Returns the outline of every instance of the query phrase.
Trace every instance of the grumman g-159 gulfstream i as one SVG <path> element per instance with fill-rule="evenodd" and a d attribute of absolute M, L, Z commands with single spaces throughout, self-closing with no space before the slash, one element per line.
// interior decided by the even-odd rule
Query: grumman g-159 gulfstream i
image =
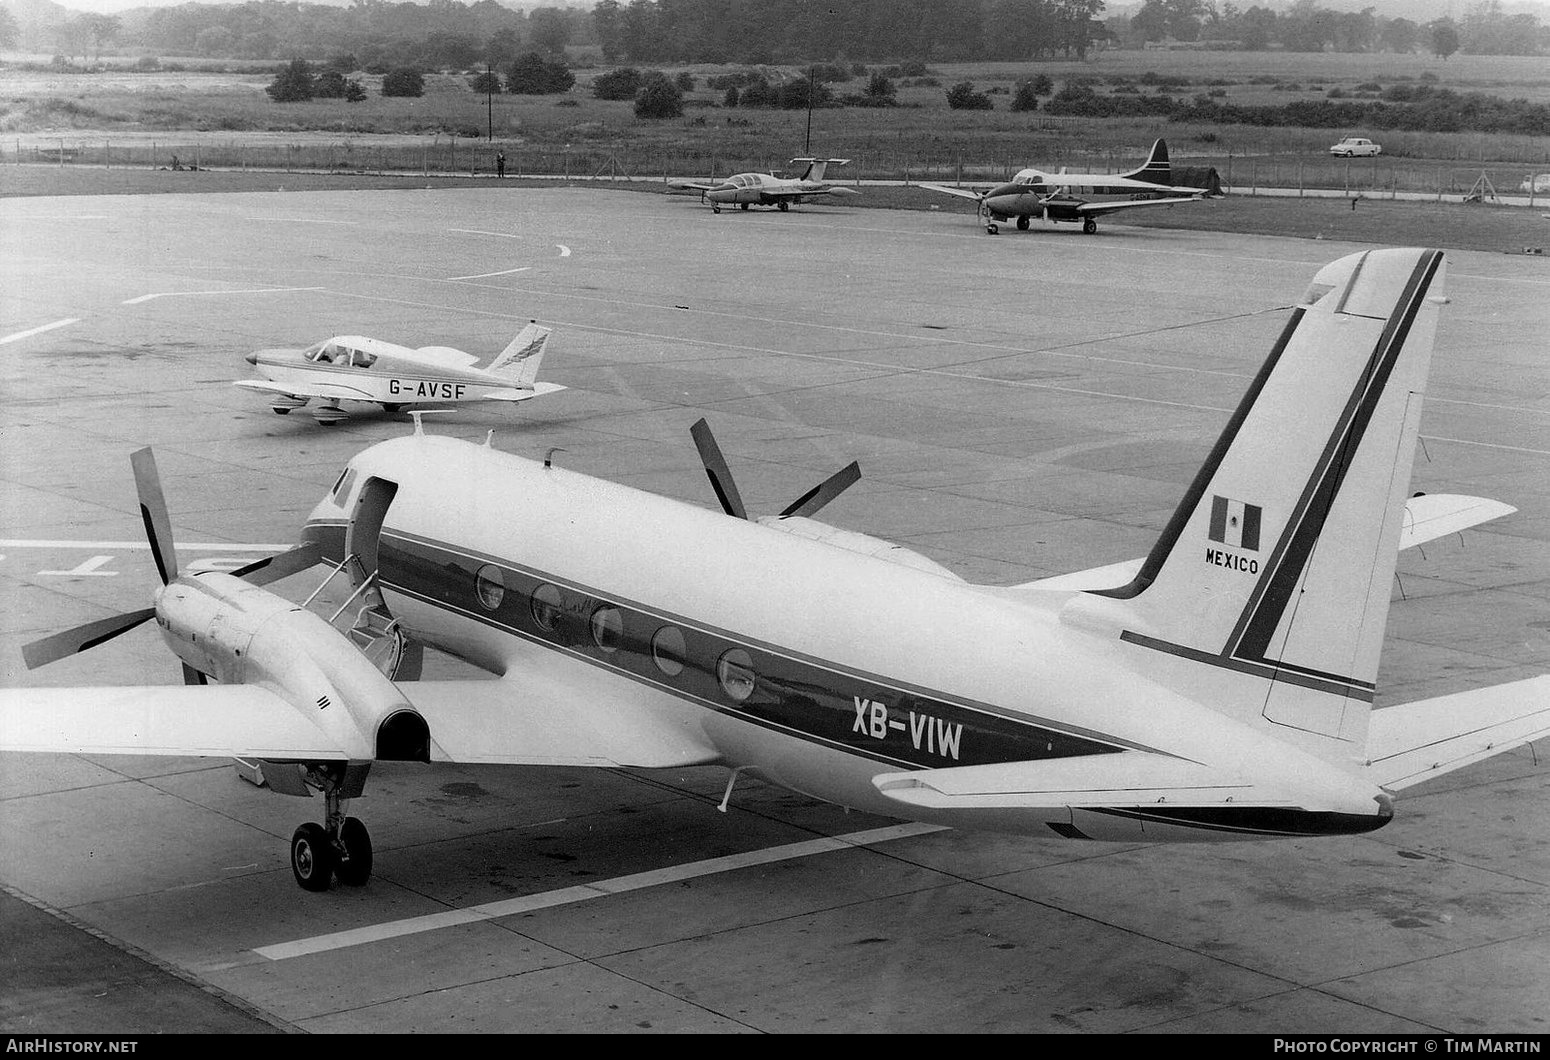
<path fill-rule="evenodd" d="M 1100 174 L 1048 173 L 1035 169 L 1022 169 L 1008 182 L 983 190 L 923 183 L 926 189 L 975 201 L 988 234 L 998 234 L 999 224 L 1015 218 L 1018 230 L 1028 230 L 1031 218 L 1045 217 L 1052 222 L 1080 222 L 1086 234 L 1096 233 L 1098 216 L 1137 207 L 1173 205 L 1200 200 L 1208 194 L 1208 189 L 1174 186 L 1166 144 L 1158 138 L 1145 165 L 1124 174 Z"/>
<path fill-rule="evenodd" d="M 380 404 L 389 414 L 413 406 L 436 406 L 485 401 L 517 402 L 565 389 L 562 385 L 535 380 L 552 330 L 531 322 L 508 346 L 484 366 L 478 357 L 450 347 L 431 346 L 415 349 L 361 336 L 337 336 L 302 350 L 268 349 L 249 354 L 245 359 L 256 368 L 263 379 L 238 381 L 233 385 L 270 396 L 272 411 L 283 416 L 317 398 L 321 400 L 312 413 L 320 424 L 333 425 L 347 417 L 340 405 L 341 400 Z"/>
<path fill-rule="evenodd" d="M 364 881 L 372 868 L 369 833 L 345 811 L 376 760 L 622 767 L 717 765 L 744 772 L 833 803 L 917 821 L 1073 839 L 1161 842 L 1350 835 L 1384 827 L 1403 789 L 1550 733 L 1550 675 L 1374 710 L 1375 685 L 1399 547 L 1513 510 L 1473 498 L 1427 498 L 1419 510 L 1406 500 L 1443 285 L 1443 254 L 1406 248 L 1353 254 L 1320 269 L 1150 554 L 1138 564 L 1006 587 L 975 586 L 924 556 L 811 518 L 859 475 L 849 466 L 776 515 L 750 515 L 704 420 L 692 431 L 722 511 L 718 512 L 422 430 L 359 452 L 308 517 L 301 548 L 237 573 L 179 573 L 149 451 L 134 457 L 145 523 L 164 583 L 150 608 L 60 633 L 25 648 L 28 665 L 40 665 L 100 643 L 153 616 L 191 683 L 183 687 L 10 689 L 0 697 L 0 748 L 25 751 L 243 756 L 278 793 L 325 794 L 323 824 L 302 824 L 291 841 L 292 872 L 308 890 Z M 351 574 L 361 616 L 346 634 L 259 586 L 321 557 Z M 421 647 L 443 650 L 499 676 L 495 681 L 414 681 Z"/>

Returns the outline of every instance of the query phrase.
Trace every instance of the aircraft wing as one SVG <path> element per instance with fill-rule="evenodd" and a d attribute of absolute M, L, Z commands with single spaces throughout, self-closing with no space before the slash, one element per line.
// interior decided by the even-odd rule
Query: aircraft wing
<path fill-rule="evenodd" d="M 1420 494 L 1406 501 L 1399 546 L 1403 550 L 1466 529 L 1517 511 L 1515 507 L 1495 500 L 1452 494 Z M 1081 591 L 1115 588 L 1127 584 L 1139 572 L 1144 560 L 1138 558 L 1011 586 L 999 591 L 1013 595 L 1028 589 Z"/>
<path fill-rule="evenodd" d="M 991 810 L 1070 807 L 1093 808 L 1159 803 L 1192 806 L 1232 805 L 1239 806 L 1295 805 L 1290 797 L 1201 764 L 1144 751 L 1125 751 L 1106 755 L 955 767 L 885 774 L 874 777 L 872 782 L 883 796 L 907 806 L 940 809 Z"/>
<path fill-rule="evenodd" d="M 719 184 L 704 182 L 686 182 L 674 182 L 668 186 L 675 190 L 692 191 L 698 191 L 702 192 L 710 190 L 715 187 L 719 186 Z"/>
<path fill-rule="evenodd" d="M 232 384 L 243 389 L 266 394 L 275 394 L 299 397 L 312 397 L 339 400 L 374 400 L 368 392 L 359 388 L 327 383 L 292 383 L 280 384 L 264 380 L 239 380 Z"/>
<path fill-rule="evenodd" d="M 1375 784 L 1397 791 L 1474 763 L 1501 752 L 1550 735 L 1550 674 L 1372 711 L 1369 722 L 1366 770 Z"/>
<path fill-rule="evenodd" d="M 481 396 L 480 400 L 490 400 L 510 402 L 517 402 L 567 389 L 564 385 L 548 382 L 539 381 L 534 383 L 530 389 L 508 388 L 489 392 Z"/>
<path fill-rule="evenodd" d="M 685 739 L 681 733 L 656 724 L 651 714 L 605 706 L 602 699 L 585 690 L 531 673 L 513 674 L 494 680 L 423 681 L 400 683 L 399 688 L 422 714 L 432 734 L 432 761 L 518 765 L 536 765 L 672 767 L 705 764 L 719 760 L 719 754 L 707 745 Z"/>
<path fill-rule="evenodd" d="M 1096 216 L 1133 208 L 1169 205 L 1201 201 L 1201 196 L 1183 196 L 1158 199 L 1130 200 L 1126 201 L 1084 203 L 1075 208 L 1077 213 L 1083 216 Z"/>
<path fill-rule="evenodd" d="M 0 689 L 0 750 L 37 752 L 206 756 L 283 759 L 345 760 L 349 757 L 334 739 L 281 697 L 258 685 L 182 685 L 66 688 Z"/>
<path fill-rule="evenodd" d="M 923 183 L 918 186 L 925 189 L 957 197 L 969 199 L 978 202 L 984 197 L 982 192 L 967 188 Z"/>

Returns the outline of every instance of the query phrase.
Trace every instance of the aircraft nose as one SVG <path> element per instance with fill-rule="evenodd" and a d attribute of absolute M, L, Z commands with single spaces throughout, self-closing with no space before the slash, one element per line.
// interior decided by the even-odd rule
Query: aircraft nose
<path fill-rule="evenodd" d="M 257 365 L 258 361 L 257 352 L 246 355 L 244 360 L 251 365 Z"/>

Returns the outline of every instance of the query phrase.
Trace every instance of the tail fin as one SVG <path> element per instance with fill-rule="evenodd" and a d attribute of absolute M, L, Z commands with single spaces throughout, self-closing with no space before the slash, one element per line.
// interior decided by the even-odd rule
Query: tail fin
<path fill-rule="evenodd" d="M 490 373 L 512 379 L 516 385 L 530 387 L 536 379 L 552 329 L 538 325 L 534 321 L 529 323 L 491 363 L 486 369 Z"/>
<path fill-rule="evenodd" d="M 832 158 L 824 159 L 806 157 L 791 159 L 788 164 L 793 165 L 800 163 L 807 163 L 806 168 L 799 179 L 815 182 L 823 182 L 827 166 L 832 165 L 846 165 L 851 160 L 847 159 Z"/>
<path fill-rule="evenodd" d="M 1443 255 L 1437 250 L 1402 249 L 1365 252 L 1340 259 L 1320 270 L 1164 532 L 1130 585 L 1099 594 L 1126 599 L 1134 624 L 1121 639 L 1166 654 L 1147 657 L 1192 686 L 1211 706 L 1257 724 L 1268 723 L 1327 757 L 1348 759 L 1365 744 L 1421 410 L 1443 287 Z M 1218 667 L 1213 679 L 1188 662 Z"/>
<path fill-rule="evenodd" d="M 1172 175 L 1168 152 L 1165 141 L 1159 138 L 1154 143 L 1147 161 L 1139 168 L 1123 175 L 1125 178 L 1168 186 L 1172 186 Z"/>

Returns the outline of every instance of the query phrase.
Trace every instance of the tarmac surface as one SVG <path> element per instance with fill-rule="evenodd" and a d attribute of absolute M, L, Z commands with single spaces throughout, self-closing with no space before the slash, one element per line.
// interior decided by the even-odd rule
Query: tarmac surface
<path fill-rule="evenodd" d="M 570 468 L 713 506 L 687 428 L 708 416 L 752 511 L 773 511 L 852 458 L 865 475 L 823 518 L 914 547 L 974 580 L 1006 584 L 1144 555 L 1316 269 L 1359 245 L 1108 225 L 1091 238 L 1069 227 L 987 236 L 965 215 L 817 207 L 713 214 L 693 201 L 592 190 L 466 190 L 0 199 L 0 685 L 176 683 L 178 665 L 145 629 L 34 673 L 22 669 L 19 645 L 64 627 L 145 605 L 157 578 L 141 536 L 127 456 L 154 444 L 184 562 L 237 563 L 290 540 L 351 453 L 412 428 L 372 408 L 331 429 L 233 388 L 247 352 L 347 333 L 489 353 L 534 317 L 557 329 L 542 375 L 570 389 L 512 409 L 466 410 L 429 420 L 427 428 L 558 460 Z M 1545 1033 L 1550 1021 L 1550 760 L 1525 747 L 1405 793 L 1392 825 L 1364 836 L 1200 847 L 1080 843 L 928 829 L 853 813 L 750 781 L 717 813 L 727 772 L 378 766 L 353 812 L 372 826 L 377 868 L 367 886 L 306 894 L 288 871 L 288 836 L 321 807 L 252 788 L 223 760 L 0 754 L 0 1032 L 145 1033 L 164 1031 L 847 1031 Z M 1550 268 L 1539 258 L 1454 251 L 1412 489 L 1493 496 L 1518 513 L 1402 555 L 1388 629 L 1378 707 L 1518 679 L 1550 668 Z M 278 586 L 302 600 L 322 578 L 308 572 Z M 467 672 L 434 659 L 435 677 Z"/>

